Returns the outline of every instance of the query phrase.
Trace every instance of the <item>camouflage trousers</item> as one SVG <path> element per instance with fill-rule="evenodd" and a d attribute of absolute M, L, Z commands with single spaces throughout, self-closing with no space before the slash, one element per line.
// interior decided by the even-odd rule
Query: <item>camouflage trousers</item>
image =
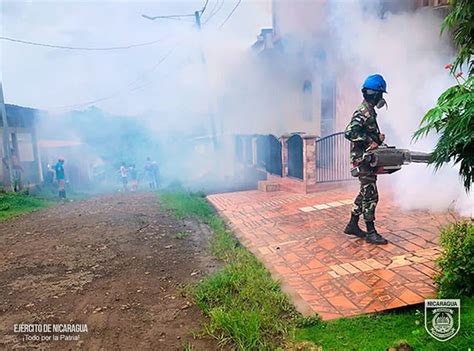
<path fill-rule="evenodd" d="M 377 180 L 377 175 L 370 174 L 370 175 L 359 176 L 360 190 L 354 202 L 352 210 L 352 214 L 358 216 L 363 215 L 364 220 L 367 222 L 374 221 L 375 219 L 375 210 L 379 199 L 378 194 L 376 182 Z"/>

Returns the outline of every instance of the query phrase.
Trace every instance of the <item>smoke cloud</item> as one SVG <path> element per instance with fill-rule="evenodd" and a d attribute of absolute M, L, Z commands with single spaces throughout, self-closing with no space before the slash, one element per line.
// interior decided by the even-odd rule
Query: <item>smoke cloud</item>
<path fill-rule="evenodd" d="M 352 63 L 351 68 L 355 75 L 359 71 L 359 79 L 373 72 L 381 72 L 388 82 L 389 93 L 387 97 L 389 104 L 389 111 L 380 111 L 380 125 L 387 135 L 387 142 L 400 147 L 423 151 L 431 151 L 437 140 L 436 134 L 415 143 L 411 141 L 412 135 L 419 125 L 420 119 L 428 109 L 435 105 L 437 97 L 447 88 L 456 83 L 444 68 L 445 64 L 453 60 L 453 49 L 450 45 L 447 36 L 440 37 L 441 17 L 428 10 L 420 10 L 412 13 L 387 14 L 382 18 L 367 18 L 356 11 L 344 14 L 351 22 L 352 37 L 358 38 L 357 43 L 349 43 L 349 32 L 344 32 L 344 28 L 339 31 L 339 37 Z M 451 165 L 443 167 L 440 171 L 435 173 L 432 168 L 424 165 L 410 165 L 391 177 L 396 201 L 404 209 L 422 208 L 436 210 L 456 209 L 464 215 L 470 216 L 474 214 L 474 198 L 465 192 L 457 174 L 458 168 Z M 345 61 L 347 56 L 341 55 Z"/>
<path fill-rule="evenodd" d="M 201 179 L 212 176 L 230 183 L 232 174 L 238 173 L 233 157 L 230 135 L 237 133 L 280 134 L 297 131 L 320 135 L 321 82 L 331 76 L 336 78 L 336 131 L 343 130 L 361 99 L 360 85 L 367 75 L 380 72 L 388 82 L 388 111 L 379 110 L 379 122 L 389 144 L 418 151 L 430 151 L 437 141 L 435 134 L 414 144 L 411 138 L 425 112 L 434 105 L 440 93 L 454 82 L 442 67 L 456 55 L 447 36 L 439 36 L 441 17 L 432 11 L 414 10 L 414 1 L 290 1 L 286 0 L 244 1 L 224 26 L 219 28 L 235 5 L 231 2 L 210 1 L 202 20 L 202 32 L 197 32 L 191 16 L 178 20 L 146 20 L 141 15 L 191 14 L 202 8 L 204 1 L 7 1 L 2 2 L 2 35 L 34 41 L 72 46 L 116 46 L 160 40 L 157 44 L 121 51 L 75 51 L 44 48 L 2 42 L 2 73 L 7 103 L 40 108 L 61 118 L 67 111 L 80 110 L 92 117 L 83 119 L 89 139 L 102 131 L 94 127 L 92 104 L 109 115 L 128 116 L 153 140 L 134 157 L 143 159 L 148 155 L 157 158 L 168 181 Z M 403 208 L 456 209 L 466 215 L 473 215 L 473 196 L 465 193 L 457 175 L 457 168 L 448 166 L 436 173 L 426 165 L 410 165 L 394 175 L 382 177 L 382 183 L 392 186 L 397 201 Z M 250 49 L 261 29 L 273 27 L 283 55 L 255 56 Z M 313 83 L 314 119 L 303 120 L 302 86 L 307 79 Z M 215 133 L 221 135 L 220 150 L 214 151 L 211 144 L 198 142 Z M 65 124 L 59 132 L 76 134 L 78 126 Z"/>

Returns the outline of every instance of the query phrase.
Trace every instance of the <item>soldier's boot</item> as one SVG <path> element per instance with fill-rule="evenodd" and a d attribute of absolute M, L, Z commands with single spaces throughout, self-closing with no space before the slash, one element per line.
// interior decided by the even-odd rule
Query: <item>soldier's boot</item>
<path fill-rule="evenodd" d="M 346 226 L 343 233 L 347 234 L 354 235 L 360 238 L 364 238 L 365 237 L 367 233 L 360 228 L 358 224 L 359 218 L 360 217 L 353 214 L 351 214 L 351 218 L 349 222 Z"/>
<path fill-rule="evenodd" d="M 384 238 L 376 231 L 375 226 L 373 221 L 369 221 L 371 222 L 366 222 L 367 230 L 367 234 L 365 238 L 366 242 L 377 245 L 384 245 L 388 244 L 388 240 Z"/>

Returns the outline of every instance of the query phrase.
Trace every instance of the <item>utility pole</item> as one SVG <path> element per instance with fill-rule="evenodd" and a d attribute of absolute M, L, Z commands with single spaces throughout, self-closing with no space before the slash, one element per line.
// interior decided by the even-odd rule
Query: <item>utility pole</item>
<path fill-rule="evenodd" d="M 199 31 L 201 31 L 201 23 L 199 11 L 196 11 L 194 12 L 196 24 Z"/>
<path fill-rule="evenodd" d="M 216 128 L 214 118 L 213 107 L 212 100 L 210 94 L 210 85 L 206 61 L 203 49 L 201 43 L 198 44 L 200 45 L 199 49 L 205 77 L 205 85 L 206 96 L 208 104 L 208 112 L 211 128 L 212 141 L 214 149 L 217 149 L 216 132 Z M 202 10 L 195 11 L 194 14 L 173 15 L 165 16 L 155 16 L 141 15 L 145 18 L 151 20 L 168 18 L 169 19 L 174 19 L 182 17 L 190 17 L 194 16 L 196 26 L 198 31 L 201 32 L 201 17 L 206 8 L 208 2 L 207 0 Z M 201 40 L 201 38 L 198 39 Z"/>
<path fill-rule="evenodd" d="M 4 159 L 2 160 L 3 166 L 7 170 L 9 183 L 8 185 L 11 191 L 14 191 L 13 186 L 14 182 L 13 179 L 12 166 L 12 162 L 10 146 L 10 137 L 8 123 L 4 101 L 2 80 L 0 83 L 0 112 L 2 116 L 2 121 L 3 125 L 2 132 L 3 130 L 2 140 L 3 138 Z"/>
<path fill-rule="evenodd" d="M 201 59 L 203 66 L 206 82 L 206 88 L 205 90 L 207 95 L 208 105 L 208 112 L 211 128 L 212 142 L 215 151 L 217 149 L 216 130 L 214 115 L 211 101 L 210 90 L 209 76 L 208 75 L 207 64 L 202 46 L 200 44 L 200 51 Z M 199 32 L 201 32 L 201 15 L 200 11 L 195 11 L 194 14 L 195 18 L 196 26 Z"/>

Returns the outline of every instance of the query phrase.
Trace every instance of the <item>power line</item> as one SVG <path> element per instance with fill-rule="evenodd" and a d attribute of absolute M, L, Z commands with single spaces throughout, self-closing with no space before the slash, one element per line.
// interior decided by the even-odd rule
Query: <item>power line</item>
<path fill-rule="evenodd" d="M 233 14 L 237 8 L 240 4 L 242 0 L 238 0 L 237 4 L 235 6 L 227 17 L 219 27 L 220 30 L 230 18 Z"/>
<path fill-rule="evenodd" d="M 194 14 L 173 15 L 154 16 L 150 16 L 143 14 L 142 17 L 143 17 L 150 20 L 160 19 L 179 20 L 186 20 L 181 17 L 194 17 Z"/>
<path fill-rule="evenodd" d="M 221 0 L 216 0 L 213 7 L 212 7 L 210 15 L 211 16 L 214 12 L 218 5 L 220 1 Z"/>
<path fill-rule="evenodd" d="M 130 92 L 137 91 L 146 87 L 152 84 L 153 82 L 153 80 L 148 80 L 150 81 L 143 83 L 145 84 L 139 85 L 134 87 L 129 90 Z M 178 66 L 178 70 L 190 64 L 185 62 L 187 62 L 187 60 L 183 60 L 179 63 L 182 63 Z M 169 76 L 172 72 L 169 71 L 163 75 L 161 75 L 161 79 L 162 78 Z"/>
<path fill-rule="evenodd" d="M 174 49 L 172 49 L 167 53 L 155 64 L 150 68 L 143 72 L 133 80 L 126 85 L 124 89 L 121 89 L 110 95 L 92 100 L 86 102 L 75 104 L 60 106 L 53 108 L 49 109 L 74 109 L 87 106 L 93 104 L 111 99 L 116 97 L 120 95 L 129 90 L 134 91 L 141 86 L 132 86 L 144 79 L 147 74 L 151 73 L 169 57 Z"/>
<path fill-rule="evenodd" d="M 147 46 L 155 44 L 163 40 L 164 39 L 160 39 L 148 42 L 123 46 L 111 47 L 74 47 L 70 46 L 54 45 L 42 43 L 23 40 L 6 37 L 0 36 L 0 40 L 2 40 L 14 42 L 29 45 L 44 47 L 62 49 L 74 50 L 97 51 L 123 50 L 132 48 L 139 47 Z"/>
<path fill-rule="evenodd" d="M 223 0 L 220 1 L 220 4 L 218 8 L 216 10 L 217 5 L 219 2 L 219 0 L 217 0 L 215 5 L 213 9 L 212 9 L 210 14 L 203 23 L 204 24 L 205 24 L 214 16 L 221 10 L 223 6 L 225 1 Z"/>
<path fill-rule="evenodd" d="M 202 9 L 201 12 L 201 17 L 202 15 L 206 9 L 208 4 L 209 0 L 206 0 L 205 4 Z"/>

